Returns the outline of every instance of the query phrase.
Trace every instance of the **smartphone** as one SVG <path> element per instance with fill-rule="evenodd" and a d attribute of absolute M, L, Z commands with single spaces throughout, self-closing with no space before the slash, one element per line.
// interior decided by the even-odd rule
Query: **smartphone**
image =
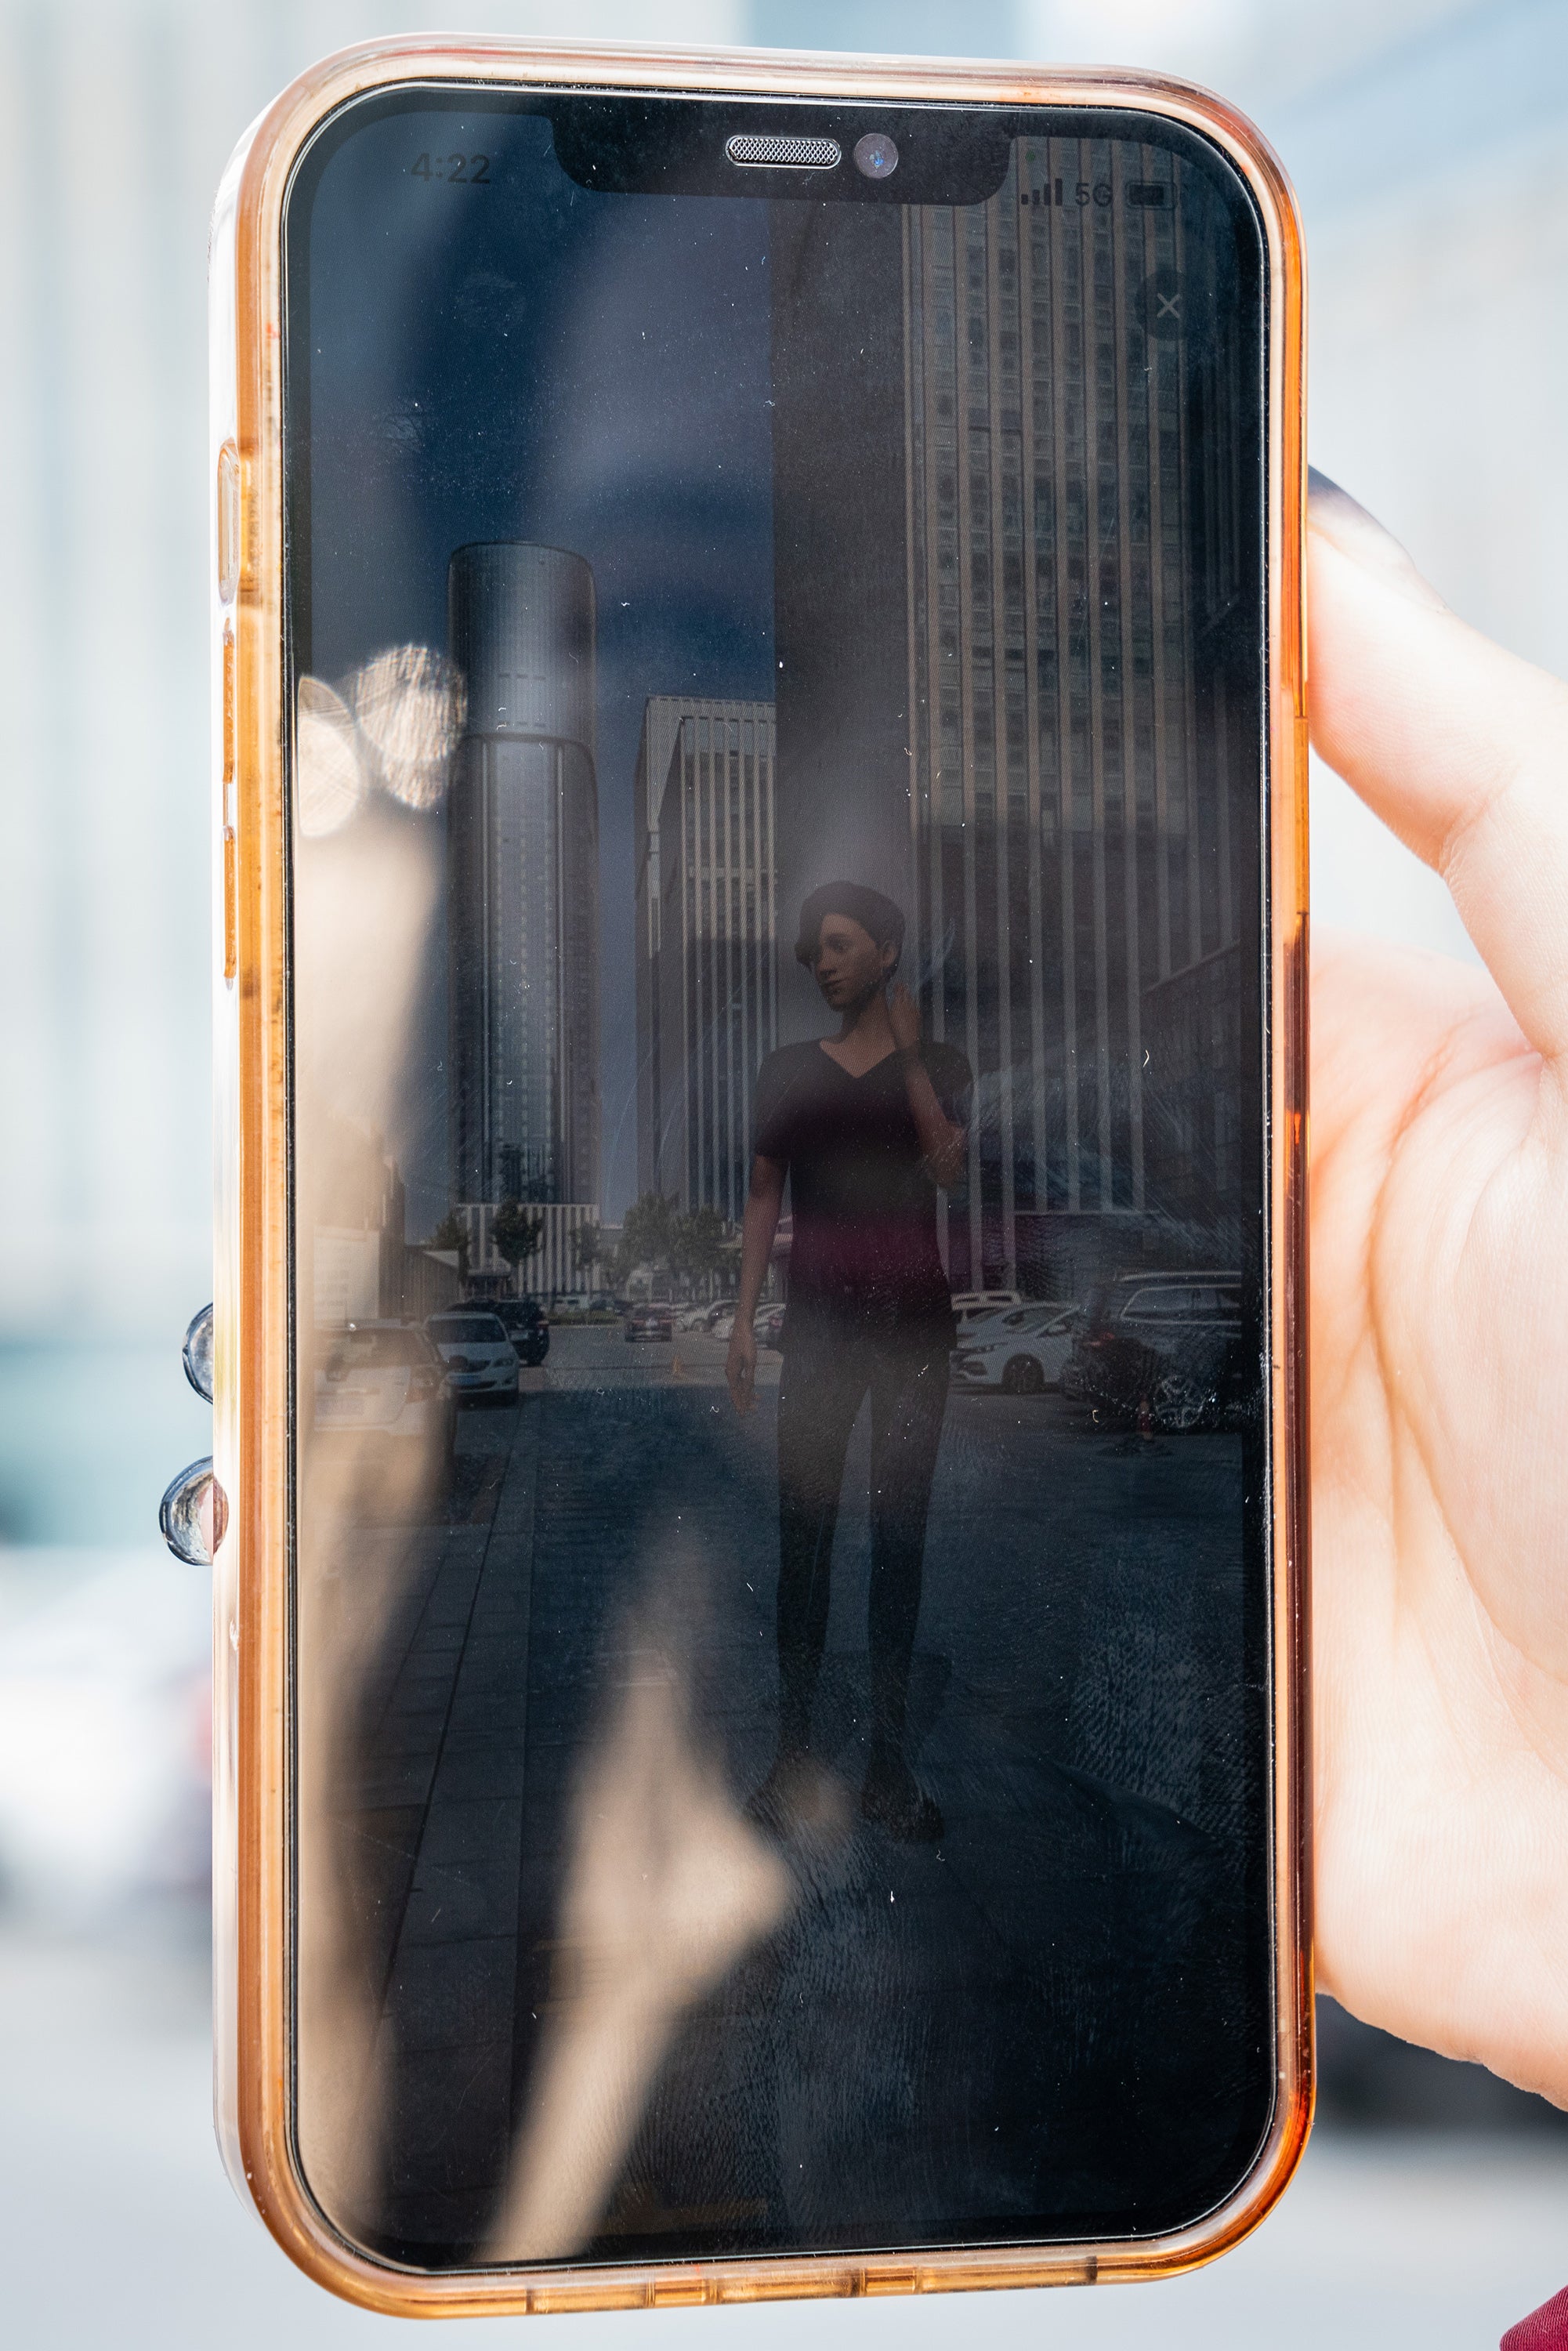
<path fill-rule="evenodd" d="M 1171 2273 L 1223 2250 L 1268 2210 L 1304 2143 L 1311 2081 L 1303 1634 L 1304 796 L 1301 238 L 1287 183 L 1259 135 L 1219 100 L 1158 78 L 955 64 L 397 41 L 334 57 L 281 97 L 236 155 L 218 201 L 213 306 L 219 1231 L 216 1354 L 219 2128 L 235 2181 L 308 2273 L 378 2310 L 447 2315 L 1102 2280 Z"/>

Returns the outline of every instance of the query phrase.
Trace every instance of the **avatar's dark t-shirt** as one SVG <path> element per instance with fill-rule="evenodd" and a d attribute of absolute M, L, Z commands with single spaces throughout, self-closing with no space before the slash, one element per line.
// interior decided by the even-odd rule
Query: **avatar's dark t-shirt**
<path fill-rule="evenodd" d="M 793 1228 L 782 1344 L 787 1351 L 816 1338 L 862 1337 L 910 1346 L 950 1346 L 956 1332 L 950 1295 L 937 1245 L 936 1185 L 925 1168 L 901 1058 L 894 1052 L 855 1078 L 814 1042 L 781 1048 L 764 1060 L 755 1094 L 755 1151 L 789 1172 Z M 967 1126 L 972 1074 L 964 1054 L 942 1043 L 925 1043 L 920 1055 L 944 1113 L 955 1124 Z"/>

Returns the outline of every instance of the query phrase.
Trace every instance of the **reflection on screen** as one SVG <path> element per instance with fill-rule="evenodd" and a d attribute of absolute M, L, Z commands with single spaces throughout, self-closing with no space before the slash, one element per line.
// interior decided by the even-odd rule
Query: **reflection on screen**
<path fill-rule="evenodd" d="M 565 175 L 544 113 L 406 106 L 335 126 L 290 212 L 298 1565 L 299 2139 L 314 2193 L 355 2240 L 419 2266 L 1123 2234 L 1192 2220 L 1239 2177 L 1269 2119 L 1261 1302 L 1260 246 L 1234 183 L 1188 140 L 1019 134 L 999 193 L 971 207 L 595 194 Z"/>

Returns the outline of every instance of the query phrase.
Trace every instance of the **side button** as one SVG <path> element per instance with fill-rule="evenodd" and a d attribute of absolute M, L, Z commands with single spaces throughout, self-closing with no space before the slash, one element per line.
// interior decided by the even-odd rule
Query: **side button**
<path fill-rule="evenodd" d="M 225 441 L 220 451 L 217 463 L 216 504 L 217 563 L 219 596 L 225 604 L 231 602 L 236 591 L 241 569 L 242 546 L 241 467 L 237 448 L 233 441 Z"/>
<path fill-rule="evenodd" d="M 234 783 L 236 768 L 235 650 L 233 624 L 225 623 L 222 643 L 222 780 L 225 789 Z"/>

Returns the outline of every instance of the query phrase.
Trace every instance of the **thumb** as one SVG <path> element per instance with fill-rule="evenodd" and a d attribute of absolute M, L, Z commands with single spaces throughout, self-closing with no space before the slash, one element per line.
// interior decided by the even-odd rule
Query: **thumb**
<path fill-rule="evenodd" d="M 1314 747 L 1393 831 L 1448 882 L 1462 920 L 1525 1034 L 1550 1059 L 1568 1054 L 1568 687 L 1494 645 L 1451 613 L 1383 528 L 1324 475 L 1312 475 L 1308 537 L 1311 723 Z"/>

